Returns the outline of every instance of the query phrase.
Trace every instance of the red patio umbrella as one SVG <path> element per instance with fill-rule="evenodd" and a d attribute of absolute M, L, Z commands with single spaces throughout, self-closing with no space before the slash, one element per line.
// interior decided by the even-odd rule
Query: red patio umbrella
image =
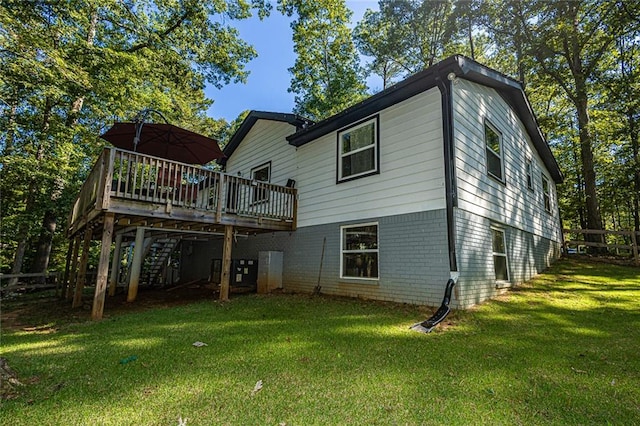
<path fill-rule="evenodd" d="M 216 140 L 205 136 L 167 123 L 148 123 L 140 122 L 116 122 L 108 131 L 100 136 L 119 148 L 190 164 L 205 164 L 216 159 L 225 157 Z"/>

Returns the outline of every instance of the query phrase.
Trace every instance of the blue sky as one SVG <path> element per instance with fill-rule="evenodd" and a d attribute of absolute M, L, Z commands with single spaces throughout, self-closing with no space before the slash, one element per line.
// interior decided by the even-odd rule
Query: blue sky
<path fill-rule="evenodd" d="M 241 38 L 254 46 L 259 55 L 245 67 L 250 71 L 246 84 L 231 84 L 219 89 L 210 86 L 205 90 L 207 97 L 213 99 L 214 103 L 208 111 L 208 115 L 214 118 L 224 118 L 229 122 L 233 120 L 244 110 L 255 110 L 279 112 L 291 112 L 294 106 L 294 95 L 287 92 L 291 77 L 287 69 L 292 67 L 295 61 L 290 23 L 291 19 L 281 14 L 274 8 L 270 16 L 261 22 L 256 16 L 247 20 L 235 22 L 235 26 L 239 30 Z M 378 10 L 377 0 L 346 0 L 347 6 L 353 11 L 352 22 L 353 26 L 359 21 L 367 8 Z M 375 79 L 370 85 L 376 86 Z"/>

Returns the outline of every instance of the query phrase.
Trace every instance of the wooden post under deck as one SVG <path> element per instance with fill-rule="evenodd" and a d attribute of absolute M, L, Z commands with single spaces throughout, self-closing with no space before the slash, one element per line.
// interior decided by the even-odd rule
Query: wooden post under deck
<path fill-rule="evenodd" d="M 77 281 L 78 263 L 79 248 L 80 248 L 82 237 L 81 235 L 77 235 L 74 240 L 75 241 L 71 261 L 69 280 L 68 287 L 67 285 L 66 290 L 65 298 L 69 301 L 72 297 L 73 293 Z"/>
<path fill-rule="evenodd" d="M 114 213 L 106 213 L 104 218 L 101 244 L 101 248 L 97 273 L 97 277 L 92 310 L 92 320 L 98 320 L 102 319 L 107 286 L 108 273 L 109 267 L 109 258 L 111 250 L 111 246 L 114 223 Z"/>
<path fill-rule="evenodd" d="M 62 280 L 57 282 L 56 287 L 56 296 L 63 298 L 65 297 L 69 282 L 70 271 L 71 265 L 71 258 L 76 240 L 72 238 L 69 242 L 66 259 L 64 276 L 63 276 Z M 58 290 L 61 292 L 58 294 Z M 60 285 L 60 288 L 57 286 Z"/>
<path fill-rule="evenodd" d="M 137 298 L 138 287 L 142 264 L 144 256 L 144 237 L 145 229 L 142 227 L 138 227 L 136 231 L 134 253 L 132 261 L 131 272 L 127 298 L 127 302 L 132 302 Z"/>
<path fill-rule="evenodd" d="M 222 266 L 221 277 L 221 283 L 219 300 L 228 302 L 229 298 L 230 272 L 231 268 L 231 255 L 232 249 L 233 229 L 233 225 L 225 225 Z"/>
<path fill-rule="evenodd" d="M 76 308 L 82 304 L 82 294 L 86 280 L 86 276 L 90 246 L 91 241 L 92 237 L 92 229 L 86 228 L 84 235 L 84 239 L 80 264 L 72 306 L 72 308 Z"/>
<path fill-rule="evenodd" d="M 120 233 L 116 235 L 111 270 L 109 286 L 109 296 L 114 296 L 116 291 L 117 284 L 119 279 L 120 268 L 121 258 L 121 251 L 122 241 L 123 235 Z"/>

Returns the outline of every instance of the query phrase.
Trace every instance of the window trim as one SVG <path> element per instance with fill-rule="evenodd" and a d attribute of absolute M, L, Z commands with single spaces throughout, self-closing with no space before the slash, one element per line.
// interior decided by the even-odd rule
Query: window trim
<path fill-rule="evenodd" d="M 355 123 L 347 127 L 341 129 L 336 132 L 337 142 L 337 155 L 336 182 L 337 184 L 362 178 L 380 173 L 380 134 L 379 115 L 375 115 Z M 374 169 L 356 174 L 350 175 L 346 177 L 342 177 L 342 160 L 346 155 L 342 154 L 342 135 L 347 132 L 356 130 L 359 128 L 369 125 L 370 123 L 374 123 L 374 142 L 370 145 L 364 148 L 360 148 L 354 151 L 350 151 L 347 155 L 351 155 L 356 152 L 362 152 L 372 146 L 374 151 Z"/>
<path fill-rule="evenodd" d="M 544 209 L 547 213 L 551 213 L 552 209 L 551 190 L 550 179 L 541 171 L 542 192 L 543 198 L 543 205 Z M 545 189 L 545 183 L 546 185 L 546 192 Z"/>
<path fill-rule="evenodd" d="M 251 182 L 257 182 L 270 183 L 271 177 L 271 161 L 269 161 L 252 168 L 250 172 Z M 261 203 L 265 202 L 269 202 L 270 196 L 270 190 L 263 188 L 254 187 L 252 192 L 251 199 L 251 203 L 252 205 Z M 256 180 L 254 176 L 255 172 L 267 168 L 268 172 L 268 180 L 266 181 Z M 263 192 L 264 197 L 258 199 L 259 192 Z"/>
<path fill-rule="evenodd" d="M 340 267 L 339 278 L 342 280 L 357 280 L 361 281 L 363 280 L 371 282 L 378 282 L 380 279 L 380 247 L 379 243 L 380 235 L 380 227 L 379 222 L 368 222 L 366 223 L 354 223 L 340 226 Z M 362 277 L 344 276 L 344 253 L 377 253 L 377 259 L 376 266 L 377 270 L 376 277 Z M 376 236 L 377 244 L 376 242 L 377 249 L 353 250 L 345 250 L 344 244 L 345 240 L 345 231 L 350 228 L 363 227 L 368 226 L 376 226 Z"/>
<path fill-rule="evenodd" d="M 484 137 L 485 153 L 485 164 L 488 176 L 503 184 L 507 183 L 505 177 L 504 156 L 504 150 L 503 135 L 501 131 L 487 118 L 484 119 L 483 133 Z M 490 170 L 489 163 L 489 159 L 487 150 L 490 150 L 492 154 L 499 157 L 500 163 L 500 172 L 502 177 L 499 177 L 493 174 Z M 500 153 L 496 153 L 488 144 L 487 137 L 487 128 L 494 132 L 498 136 L 499 142 Z"/>
<path fill-rule="evenodd" d="M 506 233 L 505 229 L 499 226 L 494 225 L 490 226 L 491 236 L 491 248 L 493 269 L 494 275 L 494 279 L 496 283 L 510 283 L 510 273 L 508 251 L 506 237 Z M 495 264 L 496 266 L 495 259 L 496 256 L 503 257 L 505 258 L 505 263 L 507 279 L 505 280 L 499 279 L 496 277 Z M 493 240 L 493 233 L 494 231 L 502 233 L 502 238 L 504 250 L 504 253 L 494 251 Z"/>

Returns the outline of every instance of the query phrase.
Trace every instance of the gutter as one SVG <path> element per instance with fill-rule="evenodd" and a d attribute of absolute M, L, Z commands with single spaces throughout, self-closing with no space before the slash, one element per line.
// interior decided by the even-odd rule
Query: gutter
<path fill-rule="evenodd" d="M 445 177 L 446 213 L 448 245 L 448 252 L 451 278 L 457 281 L 458 272 L 455 239 L 455 227 L 454 208 L 458 206 L 455 170 L 455 154 L 453 136 L 453 116 L 452 87 L 453 81 L 457 78 L 454 72 L 450 72 L 447 76 L 447 81 L 443 81 L 442 77 L 436 77 L 436 83 L 441 93 L 442 122 L 443 128 L 444 166 Z"/>

